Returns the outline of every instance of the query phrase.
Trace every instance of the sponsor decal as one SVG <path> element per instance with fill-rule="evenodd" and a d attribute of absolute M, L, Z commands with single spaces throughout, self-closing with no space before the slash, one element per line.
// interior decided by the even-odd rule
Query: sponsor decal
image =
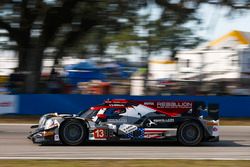
<path fill-rule="evenodd" d="M 157 108 L 186 108 L 184 109 L 188 108 L 192 108 L 192 102 L 157 102 Z"/>
<path fill-rule="evenodd" d="M 16 113 L 17 113 L 17 107 L 18 103 L 17 105 L 18 101 L 17 96 L 13 95 L 0 95 L 0 114 Z"/>
<path fill-rule="evenodd" d="M 122 118 L 120 119 L 107 119 L 107 122 L 112 123 L 126 123 L 128 121 L 126 119 Z"/>
<path fill-rule="evenodd" d="M 212 129 L 212 136 L 219 136 L 219 127 L 217 126 L 213 126 Z"/>
<path fill-rule="evenodd" d="M 155 128 L 139 128 L 135 131 L 127 134 L 126 135 L 127 138 L 131 138 L 144 139 L 144 138 L 151 139 L 161 139 L 166 137 L 167 136 L 175 136 L 176 134 L 176 129 L 171 129 Z"/>
<path fill-rule="evenodd" d="M 144 128 L 138 128 L 136 131 L 129 133 L 125 136 L 128 138 L 136 138 L 143 139 L 144 137 Z"/>
<path fill-rule="evenodd" d="M 0 107 L 9 107 L 13 105 L 12 102 L 6 101 L 8 102 L 0 102 Z"/>
<path fill-rule="evenodd" d="M 116 107 L 124 107 L 124 104 L 109 104 L 109 106 Z"/>
<path fill-rule="evenodd" d="M 165 137 L 164 132 L 165 134 L 167 130 L 165 129 L 144 129 L 144 138 L 157 139 L 164 138 Z"/>
<path fill-rule="evenodd" d="M 59 135 L 54 135 L 54 141 L 59 141 L 60 139 L 59 140 Z"/>
<path fill-rule="evenodd" d="M 119 129 L 120 130 L 126 134 L 130 133 L 136 130 L 137 130 L 137 126 L 134 125 L 124 124 L 120 126 Z"/>
<path fill-rule="evenodd" d="M 170 119 L 153 119 L 153 122 L 158 123 L 171 123 L 176 121 L 172 118 L 168 118 Z"/>
<path fill-rule="evenodd" d="M 217 127 L 213 127 L 213 131 L 215 132 L 219 130 L 218 129 Z"/>
<path fill-rule="evenodd" d="M 144 105 L 154 105 L 154 102 L 144 102 Z"/>
<path fill-rule="evenodd" d="M 151 119 L 147 120 L 149 121 L 146 125 L 148 126 L 146 127 L 151 127 L 153 125 L 157 125 L 157 123 L 151 120 Z"/>

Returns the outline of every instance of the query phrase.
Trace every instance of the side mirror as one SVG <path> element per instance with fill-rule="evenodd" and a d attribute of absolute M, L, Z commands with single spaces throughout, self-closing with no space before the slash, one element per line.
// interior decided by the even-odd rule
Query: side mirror
<path fill-rule="evenodd" d="M 141 113 L 138 112 L 138 114 L 140 117 L 141 118 L 142 117 Z"/>
<path fill-rule="evenodd" d="M 100 119 L 106 119 L 108 117 L 104 114 L 97 114 L 97 117 Z"/>

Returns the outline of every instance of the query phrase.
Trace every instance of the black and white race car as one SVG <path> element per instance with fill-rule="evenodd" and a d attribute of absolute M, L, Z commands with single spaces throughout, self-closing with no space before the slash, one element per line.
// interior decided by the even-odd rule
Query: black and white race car
<path fill-rule="evenodd" d="M 176 138 L 179 143 L 192 146 L 197 145 L 203 141 L 219 141 L 219 129 L 218 108 L 218 104 L 209 104 L 207 107 L 204 102 L 188 101 L 137 101 L 121 99 L 116 99 L 112 100 L 106 100 L 103 104 L 92 107 L 85 111 L 83 111 L 76 115 L 51 113 L 45 115 L 40 118 L 39 124 L 31 127 L 32 128 L 37 128 L 27 137 L 35 143 L 48 144 L 56 144 L 56 143 L 68 145 L 80 145 L 85 143 L 89 140 L 108 140 L 112 141 L 117 140 L 166 140 Z"/>

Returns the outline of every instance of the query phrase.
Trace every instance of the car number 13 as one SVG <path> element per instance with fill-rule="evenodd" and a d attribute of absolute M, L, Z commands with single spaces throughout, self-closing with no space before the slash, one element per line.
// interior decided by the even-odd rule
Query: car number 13
<path fill-rule="evenodd" d="M 107 136 L 105 134 L 105 129 L 95 129 L 94 132 L 94 138 L 106 138 Z"/>

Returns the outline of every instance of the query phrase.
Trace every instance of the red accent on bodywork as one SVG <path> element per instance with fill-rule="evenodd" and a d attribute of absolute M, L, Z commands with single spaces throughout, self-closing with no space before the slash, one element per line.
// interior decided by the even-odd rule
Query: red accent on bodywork
<path fill-rule="evenodd" d="M 101 119 L 106 119 L 108 117 L 104 114 L 97 114 L 97 117 Z"/>
<path fill-rule="evenodd" d="M 128 108 L 124 106 L 97 106 L 95 107 L 91 107 L 92 110 L 98 110 L 108 108 Z"/>
<path fill-rule="evenodd" d="M 103 101 L 106 103 L 128 103 L 128 100 L 124 99 L 111 99 L 113 100 L 109 100 Z"/>
<path fill-rule="evenodd" d="M 143 101 L 139 101 L 120 99 L 112 99 L 114 100 L 109 100 L 105 101 L 105 105 L 100 106 L 92 107 L 93 110 L 98 110 L 108 108 L 126 108 L 135 106 L 139 104 L 144 105 L 144 106 L 156 111 L 157 112 L 164 114 L 171 117 L 178 116 L 183 113 L 187 112 L 191 109 L 193 108 L 194 101 L 169 101 L 161 100 Z"/>

